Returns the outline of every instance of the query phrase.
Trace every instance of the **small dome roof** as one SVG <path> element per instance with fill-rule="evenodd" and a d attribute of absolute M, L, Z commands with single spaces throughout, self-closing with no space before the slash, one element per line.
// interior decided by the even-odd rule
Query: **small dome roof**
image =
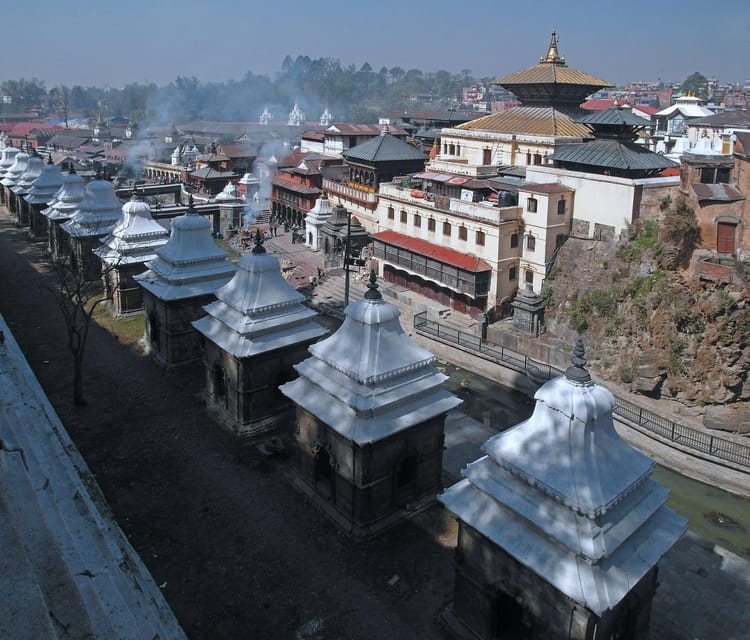
<path fill-rule="evenodd" d="M 28 158 L 25 170 L 18 178 L 15 185 L 10 189 L 18 195 L 26 195 L 29 191 L 33 182 L 41 175 L 43 168 L 43 161 L 38 155 L 34 154 Z"/>
<path fill-rule="evenodd" d="M 10 188 L 14 186 L 20 177 L 26 169 L 28 161 L 30 157 L 26 152 L 20 152 L 16 154 L 13 164 L 9 168 L 0 184 L 1 184 Z"/>

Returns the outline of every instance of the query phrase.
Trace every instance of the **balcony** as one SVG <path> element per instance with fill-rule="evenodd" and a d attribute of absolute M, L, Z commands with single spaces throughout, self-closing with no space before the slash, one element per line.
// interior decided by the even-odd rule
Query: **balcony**
<path fill-rule="evenodd" d="M 328 179 L 323 179 L 323 188 L 329 195 L 334 194 L 351 201 L 356 202 L 366 207 L 375 210 L 378 199 L 378 195 L 375 190 L 353 183 L 344 183 Z"/>

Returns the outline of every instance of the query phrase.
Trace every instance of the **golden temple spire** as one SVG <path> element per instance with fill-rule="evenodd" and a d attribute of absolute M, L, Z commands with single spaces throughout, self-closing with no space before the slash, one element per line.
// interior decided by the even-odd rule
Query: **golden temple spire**
<path fill-rule="evenodd" d="M 565 59 L 559 55 L 557 38 L 555 29 L 553 28 L 550 42 L 546 56 L 540 57 L 540 63 L 565 64 Z"/>

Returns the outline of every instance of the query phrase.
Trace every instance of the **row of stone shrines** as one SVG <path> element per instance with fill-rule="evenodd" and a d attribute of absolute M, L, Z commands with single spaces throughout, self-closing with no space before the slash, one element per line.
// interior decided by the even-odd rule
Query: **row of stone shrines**
<path fill-rule="evenodd" d="M 462 480 L 443 492 L 441 481 L 445 415 L 461 402 L 443 388 L 445 376 L 436 369 L 433 356 L 413 342 L 401 328 L 398 309 L 383 300 L 372 273 L 366 297 L 348 306 L 342 326 L 329 336 L 283 276 L 277 258 L 266 254 L 258 237 L 253 251 L 241 259 L 236 269 L 211 239 L 210 224 L 192 208 L 174 220 L 168 240 L 156 227 L 147 205 L 135 198 L 122 207 L 121 215 L 96 250 L 104 263 L 131 264 L 151 251 L 145 272 L 134 276 L 145 300 L 147 344 L 162 363 L 205 362 L 208 400 L 228 427 L 240 436 L 295 426 L 295 485 L 344 531 L 357 538 L 371 537 L 432 503 L 436 496 L 459 520 L 454 599 L 441 618 L 457 638 L 644 638 L 656 585 L 658 562 L 685 530 L 685 522 L 664 506 L 668 492 L 650 478 L 654 463 L 618 438 L 612 420 L 613 396 L 592 381 L 585 367 L 582 344 L 576 347 L 572 367 L 537 391 L 534 414 L 527 420 L 489 439 L 483 447 L 485 455 L 465 468 Z M 102 221 L 112 202 L 104 186 L 91 183 L 85 190 L 78 176 L 68 175 L 45 211 L 52 239 L 56 217 L 83 210 L 89 217 L 67 218 L 71 241 L 98 215 Z"/>

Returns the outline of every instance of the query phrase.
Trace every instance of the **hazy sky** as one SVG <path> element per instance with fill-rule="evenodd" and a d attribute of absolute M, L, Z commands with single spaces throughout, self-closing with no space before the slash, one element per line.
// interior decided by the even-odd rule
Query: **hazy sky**
<path fill-rule="evenodd" d="M 338 58 L 343 65 L 369 63 L 376 72 L 383 66 L 459 72 L 469 68 L 473 75 L 496 77 L 534 65 L 545 52 L 552 28 L 557 29 L 560 52 L 571 66 L 619 85 L 634 79 L 680 81 L 695 70 L 725 82 L 750 80 L 750 1 L 742 0 L 660 2 L 656 0 L 523 0 L 519 1 L 485 0 L 458 1 L 384 0 L 377 2 L 297 0 L 133 0 L 117 3 L 105 0 L 35 0 L 3 3 L 0 80 L 37 77 L 51 86 L 59 83 L 118 87 L 131 82 L 166 84 L 181 75 L 219 81 L 241 78 L 247 70 L 270 75 L 279 70 L 285 54 Z"/>

